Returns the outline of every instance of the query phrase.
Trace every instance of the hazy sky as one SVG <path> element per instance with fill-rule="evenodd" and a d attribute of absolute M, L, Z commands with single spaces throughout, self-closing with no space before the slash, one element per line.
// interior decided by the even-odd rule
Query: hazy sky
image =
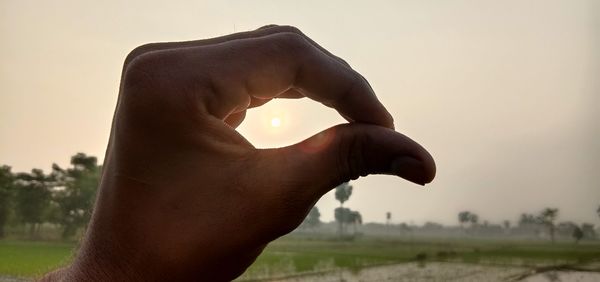
<path fill-rule="evenodd" d="M 424 188 L 390 176 L 371 176 L 352 182 L 356 189 L 346 206 L 360 211 L 366 221 L 385 221 L 385 212 L 391 211 L 394 222 L 422 223 L 427 220 L 455 225 L 458 211 L 466 209 L 479 213 L 481 219 L 496 222 L 506 219 L 515 221 L 521 212 L 535 212 L 547 206 L 560 208 L 560 219 L 600 224 L 596 211 L 600 201 L 600 1 L 520 1 L 211 1 L 63 1 L 0 0 L 0 161 L 21 172 L 36 167 L 48 169 L 53 161 L 65 166 L 75 152 L 85 152 L 103 158 L 117 95 L 122 60 L 133 47 L 148 42 L 198 39 L 252 29 L 271 23 L 295 25 L 326 48 L 345 59 L 368 79 L 380 98 L 395 117 L 397 129 L 423 144 L 436 159 L 438 170 L 436 181 Z M 258 110 L 252 110 L 239 130 L 258 147 L 283 146 L 303 139 L 323 129 L 343 121 L 334 111 L 307 100 L 273 102 Z M 325 220 L 331 220 L 336 203 L 331 193 L 324 196 L 318 205 Z M 282 125 L 276 129 L 269 126 L 271 117 L 281 117 Z"/>

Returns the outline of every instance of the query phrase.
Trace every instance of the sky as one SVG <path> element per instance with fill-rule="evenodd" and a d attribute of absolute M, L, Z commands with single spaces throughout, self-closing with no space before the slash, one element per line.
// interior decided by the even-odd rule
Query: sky
<path fill-rule="evenodd" d="M 422 0 L 406 1 L 55 1 L 0 0 L 0 163 L 12 166 L 14 171 L 27 171 L 35 167 L 48 170 L 53 162 L 66 166 L 72 154 L 83 152 L 103 158 L 117 95 L 122 62 L 130 50 L 143 43 L 207 38 L 253 29 L 271 23 L 294 25 L 331 52 L 343 58 L 368 79 L 380 99 L 394 116 L 396 129 L 422 144 L 436 158 L 437 178 L 424 188 L 391 176 L 367 176 L 351 183 L 356 188 L 346 206 L 359 211 L 366 222 L 385 222 L 385 212 L 392 212 L 392 222 L 457 224 L 457 213 L 467 209 L 494 224 L 506 219 L 515 222 L 521 212 L 536 213 L 544 207 L 560 208 L 559 219 L 600 224 L 596 211 L 600 202 L 600 2 L 576 0 L 436 1 Z M 307 99 L 272 102 L 261 108 L 251 110 L 238 130 L 258 147 L 276 147 L 295 143 L 333 125 L 344 122 L 335 111 Z M 328 193 L 318 203 L 323 220 L 333 220 L 333 208 L 338 205 L 332 193 Z M 275 128 L 270 125 L 272 118 L 279 118 L 282 124 Z"/>

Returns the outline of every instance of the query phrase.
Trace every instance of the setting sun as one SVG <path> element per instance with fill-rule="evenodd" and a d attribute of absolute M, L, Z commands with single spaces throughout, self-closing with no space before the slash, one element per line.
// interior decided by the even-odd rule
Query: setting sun
<path fill-rule="evenodd" d="M 270 122 L 272 127 L 280 127 L 281 125 L 281 119 L 277 117 L 273 117 Z"/>

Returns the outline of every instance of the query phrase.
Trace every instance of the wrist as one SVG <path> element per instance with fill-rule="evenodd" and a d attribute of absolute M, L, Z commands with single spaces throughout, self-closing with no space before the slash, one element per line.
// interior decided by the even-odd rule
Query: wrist
<path fill-rule="evenodd" d="M 145 274 L 150 274 L 151 269 L 136 267 L 134 257 L 131 253 L 120 247 L 116 240 L 112 240 L 110 236 L 102 235 L 98 234 L 89 229 L 72 264 L 63 270 L 61 275 L 66 278 L 60 281 L 138 281 L 145 280 L 141 271 L 145 271 Z"/>

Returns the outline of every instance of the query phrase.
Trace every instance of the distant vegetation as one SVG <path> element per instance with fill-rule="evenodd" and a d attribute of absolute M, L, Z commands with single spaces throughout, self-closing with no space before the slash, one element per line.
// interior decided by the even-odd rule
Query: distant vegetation
<path fill-rule="evenodd" d="M 600 242 L 594 225 L 590 223 L 579 224 L 569 221 L 560 221 L 559 209 L 549 207 L 535 213 L 523 213 L 513 225 L 509 219 L 497 224 L 488 222 L 472 211 L 462 211 L 457 214 L 457 225 L 447 226 L 434 222 L 427 222 L 421 225 L 393 222 L 391 211 L 381 215 L 386 223 L 364 223 L 360 212 L 345 206 L 355 188 L 349 183 L 343 183 L 335 189 L 335 198 L 341 204 L 333 210 L 335 222 L 323 222 L 321 218 L 322 212 L 316 207 L 312 208 L 303 222 L 293 233 L 270 244 L 244 276 L 250 278 L 287 275 L 297 273 L 329 270 L 338 268 L 357 269 L 372 265 L 407 262 L 442 261 L 475 263 L 488 262 L 505 264 L 550 262 L 563 263 L 580 263 L 600 260 Z M 62 168 L 54 163 L 50 172 L 34 169 L 29 172 L 13 172 L 9 166 L 0 166 L 0 240 L 0 271 L 0 275 L 34 276 L 69 262 L 75 247 L 74 239 L 78 239 L 90 219 L 102 168 L 95 157 L 79 153 L 71 157 L 70 166 Z M 600 216 L 600 205 L 595 212 Z"/>
<path fill-rule="evenodd" d="M 53 163 L 51 173 L 45 173 L 40 169 L 34 169 L 27 173 L 12 173 L 10 166 L 0 166 L 0 238 L 7 236 L 7 227 L 11 229 L 14 237 L 33 239 L 49 239 L 43 237 L 53 232 L 40 232 L 43 228 L 58 232 L 57 237 L 64 239 L 72 238 L 79 231 L 86 226 L 89 220 L 97 189 L 101 168 L 97 163 L 97 158 L 80 153 L 71 157 L 71 167 L 63 168 Z"/>
<path fill-rule="evenodd" d="M 90 218 L 100 176 L 101 168 L 96 157 L 78 153 L 71 157 L 70 166 L 65 168 L 53 164 L 50 172 L 46 173 L 40 169 L 33 169 L 29 172 L 12 172 L 9 166 L 0 166 L 0 238 L 7 236 L 18 239 L 72 239 L 84 229 Z M 596 239 L 597 233 L 592 223 L 585 223 L 581 225 L 568 221 L 556 222 L 559 218 L 559 210 L 555 208 L 546 208 L 536 214 L 522 213 L 516 225 L 512 226 L 510 221 L 506 220 L 499 224 L 494 224 L 482 219 L 473 211 L 462 211 L 458 213 L 459 228 L 428 221 L 421 226 L 411 225 L 406 223 L 392 224 L 390 211 L 385 214 L 386 224 L 369 223 L 364 225 L 361 213 L 344 206 L 352 195 L 353 187 L 348 181 L 335 188 L 335 197 L 341 205 L 333 210 L 337 228 L 332 229 L 329 223 L 323 223 L 320 218 L 321 214 L 317 207 L 313 207 L 298 230 L 302 232 L 322 233 L 326 234 L 335 233 L 339 239 L 350 240 L 363 235 L 422 236 L 502 237 L 525 238 L 546 238 L 551 241 L 560 240 L 570 240 L 577 242 Z M 600 218 L 600 205 L 596 212 Z"/>

